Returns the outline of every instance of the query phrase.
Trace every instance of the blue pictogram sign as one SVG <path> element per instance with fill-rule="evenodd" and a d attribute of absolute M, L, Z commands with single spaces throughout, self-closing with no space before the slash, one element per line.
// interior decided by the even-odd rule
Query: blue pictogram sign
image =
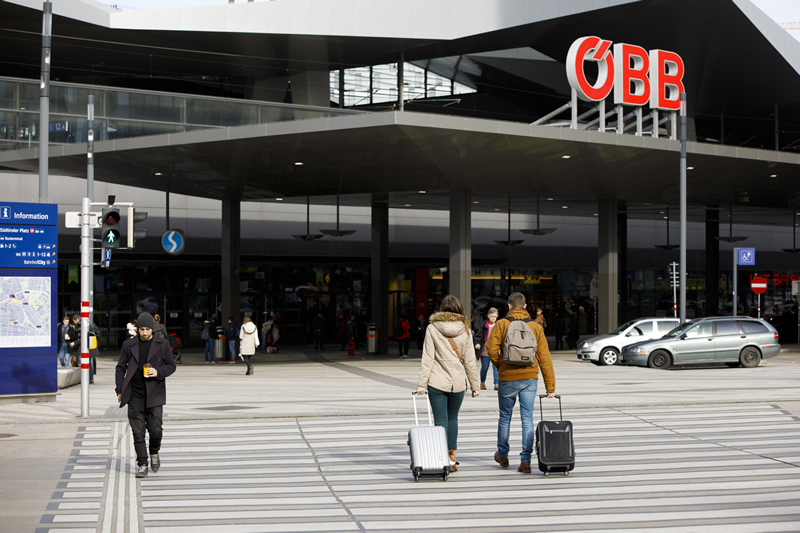
<path fill-rule="evenodd" d="M 184 251 L 186 240 L 184 234 L 181 230 L 173 229 L 167 231 L 162 237 L 162 247 L 169 255 L 179 255 Z"/>
<path fill-rule="evenodd" d="M 755 266 L 755 248 L 738 248 L 738 260 L 737 264 L 740 266 Z"/>

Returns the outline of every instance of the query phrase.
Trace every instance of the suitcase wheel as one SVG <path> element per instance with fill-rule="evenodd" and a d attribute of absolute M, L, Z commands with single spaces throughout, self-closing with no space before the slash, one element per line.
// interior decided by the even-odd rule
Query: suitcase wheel
<path fill-rule="evenodd" d="M 419 480 L 419 473 L 416 471 L 414 471 L 413 474 L 415 482 L 418 482 Z"/>
<path fill-rule="evenodd" d="M 447 481 L 449 473 L 448 469 L 446 467 L 443 472 L 443 477 L 442 475 L 443 481 Z"/>
<path fill-rule="evenodd" d="M 547 472 L 544 472 L 544 476 L 549 476 L 549 471 L 545 471 Z"/>
<path fill-rule="evenodd" d="M 564 473 L 565 476 L 569 476 L 569 472 L 567 469 Z"/>

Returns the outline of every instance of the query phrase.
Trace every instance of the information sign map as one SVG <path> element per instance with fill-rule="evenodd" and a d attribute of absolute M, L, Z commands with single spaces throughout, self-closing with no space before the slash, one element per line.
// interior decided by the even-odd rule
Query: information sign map
<path fill-rule="evenodd" d="M 9 277 L 0 275 L 0 348 L 50 347 L 52 343 L 52 279 L 48 277 L 20 276 Z"/>

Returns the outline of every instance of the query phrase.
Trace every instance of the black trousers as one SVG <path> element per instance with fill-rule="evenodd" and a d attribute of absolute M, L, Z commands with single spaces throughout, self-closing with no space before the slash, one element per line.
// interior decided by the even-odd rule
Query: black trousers
<path fill-rule="evenodd" d="M 315 349 L 318 350 L 323 350 L 324 348 L 323 344 L 323 340 L 321 332 L 315 331 L 314 335 L 314 339 Z"/>
<path fill-rule="evenodd" d="M 148 448 L 145 443 L 145 429 L 149 435 L 149 451 L 150 455 L 159 453 L 162 439 L 162 422 L 163 406 L 158 406 L 147 409 L 145 407 L 145 400 L 142 398 L 132 398 L 128 404 L 128 417 L 132 432 L 137 459 L 137 465 L 148 465 Z"/>
<path fill-rule="evenodd" d="M 399 352 L 401 356 L 406 355 L 408 354 L 410 339 L 408 338 L 404 338 L 402 339 L 398 339 L 399 347 Z"/>

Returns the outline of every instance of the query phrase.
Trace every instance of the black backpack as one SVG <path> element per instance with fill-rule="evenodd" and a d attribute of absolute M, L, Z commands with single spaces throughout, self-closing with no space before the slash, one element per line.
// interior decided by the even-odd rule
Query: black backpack
<path fill-rule="evenodd" d="M 398 320 L 395 326 L 394 330 L 394 334 L 395 338 L 398 338 L 403 336 L 405 332 L 405 329 L 403 328 L 402 319 Z"/>

